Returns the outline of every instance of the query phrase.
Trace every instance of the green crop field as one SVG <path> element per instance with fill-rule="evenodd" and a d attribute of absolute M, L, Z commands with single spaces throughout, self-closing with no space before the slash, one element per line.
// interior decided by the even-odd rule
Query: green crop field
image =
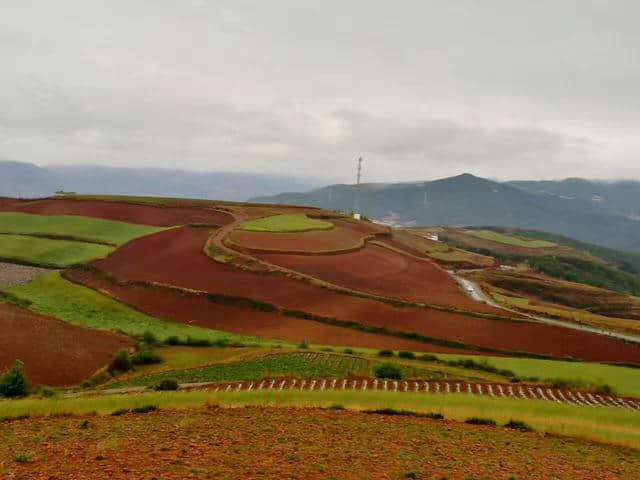
<path fill-rule="evenodd" d="M 0 212 L 0 233 L 5 233 L 31 235 L 60 235 L 82 240 L 119 245 L 127 242 L 135 238 L 164 230 L 162 228 L 73 215 L 40 215 L 6 212 Z"/>
<path fill-rule="evenodd" d="M 519 237 L 500 233 L 489 230 L 466 230 L 465 233 L 472 236 L 504 244 L 529 248 L 549 248 L 559 246 L 555 243 L 543 240 L 539 240 L 527 239 L 523 237 Z"/>
<path fill-rule="evenodd" d="M 254 380 L 268 376 L 303 376 L 307 377 L 322 376 L 342 376 L 350 374 L 369 375 L 371 363 L 365 359 L 348 356 L 321 354 L 313 352 L 292 352 L 294 353 L 271 354 L 239 362 L 221 363 L 199 368 L 158 373 L 109 386 L 117 387 L 128 385 L 153 385 L 164 379 L 170 378 L 182 383 L 221 381 Z"/>
<path fill-rule="evenodd" d="M 113 247 L 99 244 L 65 240 L 57 240 L 46 238 L 17 235 L 8 235 L 0 234 L 0 259 L 54 268 L 63 268 L 84 263 L 105 257 L 113 251 Z"/>
<path fill-rule="evenodd" d="M 165 409 L 182 409 L 197 408 L 207 405 L 219 405 L 225 407 L 235 407 L 247 405 L 272 406 L 325 407 L 338 404 L 348 409 L 358 410 L 388 408 L 401 409 L 417 412 L 439 412 L 449 419 L 461 421 L 471 417 L 491 418 L 502 424 L 512 419 L 524 421 L 538 431 L 589 439 L 601 442 L 627 446 L 640 449 L 640 415 L 636 412 L 620 408 L 606 407 L 595 408 L 534 400 L 499 398 L 484 396 L 457 394 L 422 394 L 376 391 L 326 391 L 322 392 L 278 391 L 268 391 L 231 393 L 204 391 L 189 392 L 147 392 L 134 395 L 107 395 L 71 398 L 58 397 L 43 399 L 33 398 L 0 402 L 0 418 L 14 418 L 27 415 L 36 416 L 71 414 L 109 414 L 117 410 L 153 405 Z"/>
<path fill-rule="evenodd" d="M 614 388 L 616 392 L 622 395 L 629 395 L 640 396 L 640 368 L 626 367 L 584 362 L 573 362 L 505 357 L 491 357 L 451 354 L 437 354 L 439 358 L 451 360 L 456 359 L 472 359 L 479 362 L 485 361 L 490 365 L 502 369 L 510 370 L 523 379 L 535 377 L 541 380 L 564 381 L 569 381 L 586 386 L 593 386 L 608 385 Z"/>
<path fill-rule="evenodd" d="M 37 278 L 30 283 L 6 290 L 20 299 L 31 302 L 30 308 L 37 312 L 64 320 L 71 323 L 91 328 L 120 331 L 130 335 L 140 335 L 147 331 L 152 331 L 161 341 L 171 336 L 177 336 L 183 339 L 189 336 L 195 339 L 206 339 L 214 342 L 224 339 L 233 342 L 271 345 L 282 343 L 258 338 L 241 336 L 214 330 L 165 321 L 143 314 L 91 289 L 75 284 L 64 279 L 58 273 L 54 273 Z"/>
<path fill-rule="evenodd" d="M 328 230 L 334 228 L 333 224 L 327 221 L 309 218 L 304 214 L 286 214 L 267 217 L 245 222 L 238 227 L 242 230 L 262 232 L 301 232 L 315 230 Z"/>

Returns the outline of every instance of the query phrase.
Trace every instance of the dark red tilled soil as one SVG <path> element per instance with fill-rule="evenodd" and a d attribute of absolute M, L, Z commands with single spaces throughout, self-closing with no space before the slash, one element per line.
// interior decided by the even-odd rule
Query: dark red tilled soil
<path fill-rule="evenodd" d="M 0 330 L 2 338 L 2 346 L 0 350 L 0 371 L 5 371 L 17 358 L 24 363 L 27 376 L 32 383 L 54 386 L 64 386 L 77 384 L 110 362 L 119 349 L 127 347 L 132 343 L 129 338 L 113 333 L 76 326 L 60 320 L 45 316 L 8 304 L 0 304 Z"/>
<path fill-rule="evenodd" d="M 640 364 L 640 347 L 614 338 L 539 323 L 502 321 L 480 318 L 440 311 L 414 308 L 398 308 L 373 300 L 338 293 L 278 274 L 262 274 L 246 272 L 214 261 L 205 255 L 202 249 L 211 232 L 204 229 L 180 228 L 158 233 L 129 242 L 106 259 L 95 262 L 96 267 L 127 280 L 152 281 L 199 290 L 250 298 L 271 303 L 283 308 L 298 310 L 368 325 L 383 326 L 389 329 L 420 333 L 427 336 L 506 350 L 531 352 L 556 356 L 569 356 L 586 360 L 636 363 Z"/>
<path fill-rule="evenodd" d="M 198 223 L 224 225 L 233 221 L 233 217 L 229 214 L 221 211 L 203 207 L 172 207 L 156 206 L 128 203 L 93 200 L 50 199 L 31 201 L 9 202 L 5 205 L 0 201 L 0 210 L 46 215 L 76 215 L 141 224 L 156 226 L 171 226 Z"/>

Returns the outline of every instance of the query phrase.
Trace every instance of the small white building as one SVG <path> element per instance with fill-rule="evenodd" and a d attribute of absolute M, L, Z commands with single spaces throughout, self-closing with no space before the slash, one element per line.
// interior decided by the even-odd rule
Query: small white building
<path fill-rule="evenodd" d="M 427 239 L 434 241 L 439 241 L 439 237 L 437 233 L 427 233 L 426 236 Z"/>
<path fill-rule="evenodd" d="M 353 218 L 357 220 L 360 220 L 361 218 L 361 214 L 359 213 L 353 213 Z"/>

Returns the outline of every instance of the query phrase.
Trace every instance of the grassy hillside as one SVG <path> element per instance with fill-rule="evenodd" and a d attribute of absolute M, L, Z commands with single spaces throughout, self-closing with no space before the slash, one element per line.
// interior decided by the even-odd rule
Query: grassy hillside
<path fill-rule="evenodd" d="M 70 215 L 39 215 L 9 212 L 0 212 L 0 233 L 5 233 L 31 235 L 50 235 L 70 237 L 91 242 L 107 243 L 113 245 L 119 245 L 127 242 L 135 238 L 160 231 L 162 228 L 101 219 Z"/>
<path fill-rule="evenodd" d="M 0 234 L 0 259 L 41 266 L 56 268 L 63 268 L 106 257 L 113 251 L 113 247 L 100 244 L 18 235 L 8 235 Z"/>

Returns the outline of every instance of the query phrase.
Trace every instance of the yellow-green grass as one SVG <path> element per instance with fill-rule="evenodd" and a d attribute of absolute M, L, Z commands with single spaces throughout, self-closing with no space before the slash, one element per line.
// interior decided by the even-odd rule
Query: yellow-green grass
<path fill-rule="evenodd" d="M 316 230 L 328 230 L 334 228 L 333 223 L 322 220 L 310 218 L 304 214 L 284 214 L 271 216 L 245 222 L 240 225 L 239 229 L 248 231 L 267 232 L 300 232 Z"/>
<path fill-rule="evenodd" d="M 581 310 L 548 306 L 536 305 L 531 303 L 529 298 L 510 296 L 491 291 L 491 295 L 496 301 L 508 307 L 513 307 L 525 312 L 569 321 L 570 322 L 618 331 L 636 333 L 640 332 L 640 323 L 638 320 L 609 317 L 588 312 Z"/>
<path fill-rule="evenodd" d="M 242 343 L 273 345 L 280 342 L 245 336 L 178 323 L 165 321 L 146 315 L 95 291 L 68 281 L 55 272 L 38 278 L 27 284 L 5 290 L 19 299 L 30 303 L 29 308 L 37 312 L 67 321 L 85 327 L 123 332 L 130 335 L 140 335 L 148 331 L 153 332 L 160 341 L 172 336 L 177 336 L 184 340 L 188 336 L 194 339 L 204 339 L 214 342 L 225 340 Z"/>
<path fill-rule="evenodd" d="M 42 215 L 8 212 L 0 212 L 0 233 L 5 233 L 29 235 L 58 235 L 91 242 L 107 243 L 113 245 L 120 245 L 136 238 L 163 230 L 164 228 L 80 216 L 70 215 Z"/>
<path fill-rule="evenodd" d="M 488 230 L 466 230 L 465 233 L 472 236 L 504 244 L 529 248 L 545 248 L 556 247 L 558 244 L 542 240 L 535 240 L 522 237 L 504 234 Z"/>
<path fill-rule="evenodd" d="M 640 368 L 627 367 L 585 362 L 573 362 L 506 357 L 491 357 L 471 355 L 445 354 L 437 354 L 438 357 L 446 360 L 463 359 L 472 359 L 477 362 L 485 361 L 490 365 L 500 369 L 506 369 L 514 372 L 516 376 L 523 378 L 530 378 L 535 377 L 541 380 L 564 381 L 570 381 L 586 386 L 594 386 L 609 385 L 620 395 L 640 396 Z"/>
<path fill-rule="evenodd" d="M 388 408 L 418 412 L 439 412 L 449 419 L 463 421 L 471 417 L 491 418 L 501 424 L 513 419 L 524 421 L 538 431 L 582 438 L 640 449 L 640 414 L 636 411 L 612 407 L 590 407 L 562 404 L 538 400 L 512 399 L 460 394 L 428 394 L 375 391 L 342 391 L 308 392 L 292 391 L 228 392 L 196 391 L 192 392 L 148 392 L 132 395 L 85 396 L 72 398 L 57 397 L 42 399 L 31 398 L 19 400 L 0 401 L 0 418 L 14 418 L 27 415 L 38 416 L 69 414 L 109 414 L 117 410 L 153 405 L 163 409 L 182 409 L 195 408 L 213 404 L 225 407 L 238 407 L 247 405 L 268 406 L 323 407 L 339 404 L 348 409 L 361 410 Z"/>
<path fill-rule="evenodd" d="M 0 259 L 10 261 L 53 268 L 63 268 L 84 263 L 106 257 L 115 249 L 106 245 L 84 242 L 18 235 L 10 235 L 0 234 Z"/>

